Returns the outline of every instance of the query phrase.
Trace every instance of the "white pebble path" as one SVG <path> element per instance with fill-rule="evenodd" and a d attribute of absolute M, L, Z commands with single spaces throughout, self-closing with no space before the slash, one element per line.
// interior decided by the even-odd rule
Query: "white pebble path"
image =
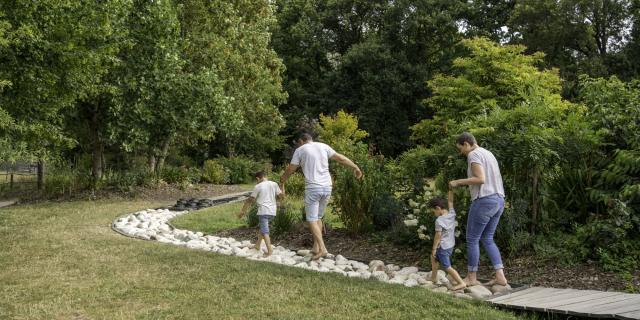
<path fill-rule="evenodd" d="M 438 284 L 431 281 L 431 272 L 420 272 L 417 267 L 402 267 L 391 264 L 385 265 L 381 260 L 373 260 L 368 265 L 359 261 L 347 259 L 341 255 L 331 256 L 314 261 L 309 250 L 292 251 L 281 246 L 274 246 L 273 253 L 270 257 L 263 257 L 263 253 L 253 248 L 254 244 L 249 241 L 238 241 L 230 237 L 221 237 L 175 228 L 169 224 L 170 219 L 189 213 L 189 211 L 171 211 L 167 209 L 148 209 L 122 216 L 115 220 L 111 226 L 114 230 L 124 235 L 135 238 L 154 241 L 227 255 L 231 255 L 259 261 L 265 261 L 320 272 L 331 272 L 354 278 L 371 279 L 387 283 L 403 285 L 407 287 L 421 287 L 437 292 L 449 293 L 462 298 L 469 298 L 484 299 L 492 295 L 491 291 L 482 286 L 476 286 L 465 289 L 466 293 L 454 292 L 446 289 L 452 285 L 443 270 L 438 271 Z"/>

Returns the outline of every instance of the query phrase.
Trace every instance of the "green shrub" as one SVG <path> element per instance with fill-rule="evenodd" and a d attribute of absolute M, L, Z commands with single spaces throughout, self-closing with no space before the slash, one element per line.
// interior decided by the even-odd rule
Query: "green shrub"
<path fill-rule="evenodd" d="M 259 220 L 257 215 L 258 209 L 258 208 L 255 204 L 250 207 L 250 208 L 246 215 L 246 222 L 248 227 L 257 227 L 259 224 Z"/>
<path fill-rule="evenodd" d="M 104 173 L 103 178 L 99 186 L 123 192 L 128 192 L 132 191 L 134 187 L 143 186 L 149 186 L 155 184 L 155 177 L 145 168 L 136 168 L 128 170 L 109 170 Z"/>
<path fill-rule="evenodd" d="M 178 184 L 182 185 L 190 183 L 195 183 L 199 182 L 202 174 L 197 168 L 188 168 L 170 166 L 166 166 L 159 172 L 159 177 L 164 181 L 171 184 Z"/>
<path fill-rule="evenodd" d="M 270 173 L 271 165 L 267 162 L 262 162 L 243 157 L 236 157 L 226 158 L 223 157 L 215 159 L 224 167 L 228 174 L 228 183 L 233 184 L 245 184 L 253 182 L 255 172 L 260 171 L 265 171 L 267 174 Z"/>
<path fill-rule="evenodd" d="M 399 206 L 392 192 L 390 175 L 385 168 L 385 160 L 381 157 L 369 156 L 365 154 L 354 159 L 364 173 L 364 178 L 360 180 L 354 177 L 352 169 L 341 166 L 336 168 L 333 198 L 333 209 L 350 232 L 356 233 L 369 232 L 375 229 L 386 229 L 390 227 L 386 221 L 395 221 L 395 215 L 401 214 L 397 211 Z"/>
<path fill-rule="evenodd" d="M 274 236 L 279 236 L 288 233 L 297 223 L 301 221 L 299 212 L 300 208 L 289 204 L 285 204 L 278 208 L 278 212 L 272 221 L 272 232 Z"/>
<path fill-rule="evenodd" d="M 305 183 L 303 174 L 301 172 L 297 172 L 292 174 L 287 181 L 285 188 L 286 188 L 285 193 L 286 191 L 287 196 L 298 197 L 304 197 Z M 270 176 L 270 179 L 273 181 L 279 182 L 280 178 L 284 172 L 284 169 L 277 172 L 273 172 Z"/>
<path fill-rule="evenodd" d="M 205 161 L 203 170 L 202 175 L 202 180 L 209 183 L 216 184 L 226 184 L 229 180 L 229 173 L 225 170 L 224 166 L 215 160 L 213 159 Z"/>
<path fill-rule="evenodd" d="M 45 177 L 44 188 L 44 193 L 47 198 L 54 198 L 64 196 L 68 196 L 73 194 L 90 188 L 92 184 L 92 179 L 89 175 L 78 170 L 67 168 L 55 167 L 48 171 Z"/>

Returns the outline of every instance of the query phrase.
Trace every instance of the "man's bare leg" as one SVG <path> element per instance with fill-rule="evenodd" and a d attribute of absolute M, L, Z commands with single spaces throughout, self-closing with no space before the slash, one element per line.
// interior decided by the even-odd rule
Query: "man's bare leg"
<path fill-rule="evenodd" d="M 320 252 L 318 243 L 317 243 L 314 238 L 314 243 L 311 251 L 314 255 Z M 323 224 L 322 220 L 320 220 L 316 221 L 320 224 L 320 229 L 322 235 L 323 226 Z"/>
<path fill-rule="evenodd" d="M 264 257 L 268 257 L 268 256 L 272 255 L 273 252 L 271 243 L 270 238 L 271 237 L 267 234 L 262 235 L 262 236 L 265 242 L 267 249 L 267 253 L 264 254 Z"/>
<path fill-rule="evenodd" d="M 318 244 L 317 245 L 318 251 L 311 259 L 316 260 L 327 255 L 328 253 L 323 240 L 322 233 L 322 221 L 318 220 L 309 223 L 312 234 L 314 239 L 314 243 Z"/>

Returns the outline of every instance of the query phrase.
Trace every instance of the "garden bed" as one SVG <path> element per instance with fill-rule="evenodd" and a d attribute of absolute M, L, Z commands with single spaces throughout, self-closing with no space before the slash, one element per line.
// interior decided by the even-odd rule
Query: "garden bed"
<path fill-rule="evenodd" d="M 631 289 L 640 290 L 640 272 L 636 271 L 631 280 L 624 279 L 621 275 L 604 271 L 595 264 L 582 264 L 571 266 L 561 265 L 552 261 L 546 261 L 536 257 L 524 256 L 515 258 L 508 258 L 506 262 L 506 274 L 511 282 L 536 286 L 562 288 L 587 289 L 609 291 L 626 291 Z M 428 252 L 422 252 L 413 248 L 394 244 L 390 241 L 384 241 L 382 236 L 360 235 L 350 235 L 343 229 L 327 230 L 325 237 L 326 246 L 332 254 L 340 254 L 350 259 L 362 261 L 378 260 L 399 265 L 412 266 L 429 269 L 430 265 L 427 259 Z M 287 234 L 274 238 L 274 244 L 295 250 L 302 249 L 309 249 L 313 243 L 310 233 L 299 225 Z M 217 232 L 217 236 L 232 237 L 240 241 L 256 239 L 256 229 L 244 227 Z M 491 268 L 481 261 L 480 276 L 487 278 L 491 273 Z M 464 261 L 453 261 L 456 268 L 464 274 Z M 429 245 L 425 244 L 426 250 L 430 249 Z"/>

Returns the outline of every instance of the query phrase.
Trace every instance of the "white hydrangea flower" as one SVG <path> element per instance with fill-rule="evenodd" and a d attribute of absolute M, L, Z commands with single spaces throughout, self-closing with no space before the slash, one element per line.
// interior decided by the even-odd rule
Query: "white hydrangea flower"
<path fill-rule="evenodd" d="M 415 216 L 413 214 L 409 214 L 408 216 L 407 214 L 407 218 L 410 220 L 415 219 Z"/>
<path fill-rule="evenodd" d="M 408 220 L 404 220 L 404 224 L 409 227 L 417 226 L 418 222 L 418 220 L 416 219 L 412 219 Z"/>

